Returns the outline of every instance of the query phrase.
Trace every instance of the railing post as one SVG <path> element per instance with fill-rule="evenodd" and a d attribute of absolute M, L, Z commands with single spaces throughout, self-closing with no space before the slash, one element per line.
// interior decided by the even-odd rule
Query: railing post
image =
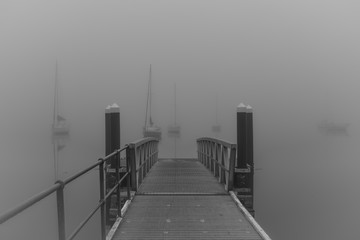
<path fill-rule="evenodd" d="M 55 182 L 60 184 L 60 186 L 57 190 L 56 194 L 57 198 L 57 204 L 58 222 L 58 234 L 59 240 L 65 240 L 66 237 L 65 232 L 65 218 L 64 199 L 64 193 L 63 195 L 64 184 L 63 182 L 58 180 L 59 181 Z"/>
<path fill-rule="evenodd" d="M 127 150 L 127 157 L 129 158 L 128 162 L 129 162 L 130 169 L 131 181 L 131 187 L 133 191 L 137 191 L 137 178 L 136 165 L 135 149 L 136 151 L 135 146 L 134 144 L 130 144 Z"/>
<path fill-rule="evenodd" d="M 104 200 L 105 192 L 104 170 L 104 160 L 102 159 L 98 159 L 102 162 L 101 163 L 99 166 L 99 174 L 100 192 L 100 200 L 98 201 L 102 202 Z M 104 201 L 100 208 L 100 214 L 101 232 L 101 240 L 105 240 L 106 238 L 106 220 L 105 203 Z"/>

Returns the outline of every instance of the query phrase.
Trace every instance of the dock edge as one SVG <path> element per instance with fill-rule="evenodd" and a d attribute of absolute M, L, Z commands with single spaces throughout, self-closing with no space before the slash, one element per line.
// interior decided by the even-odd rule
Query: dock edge
<path fill-rule="evenodd" d="M 250 223 L 259 234 L 264 240 L 272 240 L 257 222 L 252 216 L 246 209 L 242 204 L 233 191 L 229 191 L 229 193 L 233 200 Z"/>

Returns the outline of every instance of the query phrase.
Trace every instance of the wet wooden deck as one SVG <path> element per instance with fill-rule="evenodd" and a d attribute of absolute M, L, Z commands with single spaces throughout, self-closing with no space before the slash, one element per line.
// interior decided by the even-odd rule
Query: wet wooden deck
<path fill-rule="evenodd" d="M 195 160 L 187 160 L 178 159 L 174 160 L 159 160 L 153 167 L 144 180 L 128 209 L 117 230 L 112 239 L 116 240 L 123 239 L 264 239 L 248 218 L 229 194 L 224 188 L 201 163 Z"/>

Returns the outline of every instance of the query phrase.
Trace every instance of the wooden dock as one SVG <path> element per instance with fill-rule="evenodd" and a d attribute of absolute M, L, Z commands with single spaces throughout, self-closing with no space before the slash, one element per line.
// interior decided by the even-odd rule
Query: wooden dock
<path fill-rule="evenodd" d="M 194 159 L 164 159 L 158 161 L 152 168 L 144 180 L 132 201 L 124 217 L 122 218 L 117 230 L 111 239 L 115 240 L 124 239 L 268 239 L 262 233 L 262 229 L 254 221 L 250 214 L 244 214 L 244 209 L 239 208 L 239 203 L 235 201 L 233 196 L 224 190 L 224 185 L 220 184 L 207 168 L 198 161 Z"/>

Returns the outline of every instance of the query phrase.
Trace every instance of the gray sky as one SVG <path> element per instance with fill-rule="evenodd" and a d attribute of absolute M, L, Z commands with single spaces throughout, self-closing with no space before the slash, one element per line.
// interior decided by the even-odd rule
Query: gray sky
<path fill-rule="evenodd" d="M 103 151 L 104 132 L 103 125 L 105 107 L 115 102 L 121 106 L 122 144 L 140 138 L 145 114 L 146 92 L 149 64 L 153 65 L 153 112 L 155 122 L 165 130 L 173 120 L 173 84 L 177 83 L 178 121 L 182 126 L 182 135 L 186 140 L 178 146 L 184 155 L 194 155 L 196 146 L 191 141 L 197 137 L 210 134 L 211 125 L 215 123 L 215 95 L 219 100 L 219 121 L 222 126 L 221 138 L 235 142 L 235 130 L 234 116 L 238 103 L 243 102 L 254 106 L 255 126 L 255 164 L 271 167 L 271 157 L 291 172 L 296 165 L 293 151 L 282 152 L 283 147 L 297 152 L 295 159 L 302 159 L 304 152 L 319 153 L 311 144 L 314 140 L 310 136 L 319 121 L 326 119 L 337 122 L 349 122 L 353 135 L 358 137 L 360 117 L 357 108 L 360 71 L 360 28 L 359 1 L 317 1 L 242 1 L 180 0 L 149 1 L 106 1 L 84 0 L 73 1 L 23 0 L 1 0 L 0 5 L 0 109 L 1 157 L 3 166 L 15 170 L 29 154 L 10 150 L 9 146 L 25 146 L 30 149 L 27 136 L 32 139 L 35 134 L 46 135 L 52 120 L 53 92 L 55 61 L 59 61 L 59 72 L 60 110 L 71 124 L 72 143 L 81 142 L 84 148 L 90 146 L 99 152 Z M 296 231 L 289 226 L 289 232 L 281 232 L 282 221 L 271 223 L 274 214 L 265 202 L 258 201 L 259 221 L 278 239 L 290 239 Z M 259 183 L 259 196 L 272 198 L 272 194 L 266 191 L 268 185 Z M 273 182 L 280 183 L 289 176 L 282 171 Z M 272 175 L 260 174 L 259 179 L 270 184 Z M 312 229 L 314 239 L 323 239 L 319 229 Z M 349 160 L 346 171 L 360 167 Z M 334 225 L 320 224 L 319 228 L 324 230 Z M 359 138 L 355 138 L 350 145 L 355 147 Z M 357 155 L 351 154 L 345 159 L 354 159 Z M 83 139 L 96 139 L 88 142 L 84 143 Z M 39 158 L 35 150 L 33 160 Z M 317 160 L 321 162 L 325 155 L 321 155 Z M 288 223 L 300 224 L 294 219 Z M 340 229 L 349 229 L 344 223 Z M 357 236 L 353 231 L 348 236 Z"/>

